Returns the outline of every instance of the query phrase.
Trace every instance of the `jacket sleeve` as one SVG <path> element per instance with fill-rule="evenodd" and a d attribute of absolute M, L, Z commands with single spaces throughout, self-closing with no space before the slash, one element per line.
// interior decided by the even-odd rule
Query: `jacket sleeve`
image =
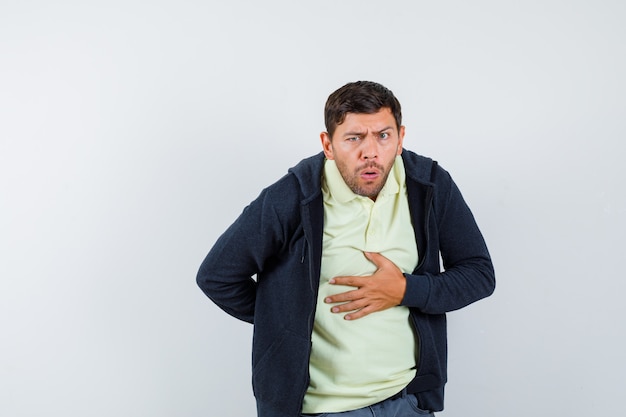
<path fill-rule="evenodd" d="M 212 301 L 227 313 L 239 319 L 250 323 L 254 323 L 254 317 L 257 283 L 254 278 L 255 274 L 262 272 L 267 260 L 278 252 L 284 241 L 283 227 L 276 209 L 271 188 L 267 188 L 247 207 L 235 221 L 218 239 L 200 266 L 196 280 L 200 288 Z"/>
<path fill-rule="evenodd" d="M 416 275 L 406 274 L 407 284 L 403 305 L 417 308 L 426 314 L 439 314 L 459 309 L 492 294 L 495 288 L 495 275 L 493 265 L 487 247 L 473 215 L 463 198 L 459 189 L 446 171 L 439 167 L 434 196 L 432 217 L 429 222 L 429 241 L 428 256 L 436 256 L 440 253 L 445 272 L 440 272 L 431 265 L 439 265 L 438 260 L 427 260 L 431 266 L 425 268 Z M 438 249 L 431 247 L 429 245 L 438 245 Z"/>

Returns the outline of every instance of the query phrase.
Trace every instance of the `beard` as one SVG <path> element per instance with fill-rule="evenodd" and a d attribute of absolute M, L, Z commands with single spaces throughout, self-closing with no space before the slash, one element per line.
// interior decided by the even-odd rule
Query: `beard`
<path fill-rule="evenodd" d="M 350 172 L 347 166 L 343 163 L 336 160 L 336 165 L 344 181 L 353 193 L 375 200 L 378 195 L 386 183 L 388 177 L 395 161 L 393 158 L 386 167 L 375 162 L 366 163 L 356 168 L 354 171 Z M 380 172 L 379 177 L 374 180 L 370 181 L 363 180 L 360 176 L 360 172 L 369 168 L 374 168 Z"/>

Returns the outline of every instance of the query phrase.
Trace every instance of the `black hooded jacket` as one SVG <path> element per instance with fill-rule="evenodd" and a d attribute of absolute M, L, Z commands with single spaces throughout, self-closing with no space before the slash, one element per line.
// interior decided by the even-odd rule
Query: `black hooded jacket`
<path fill-rule="evenodd" d="M 322 253 L 323 219 L 323 199 L 320 186 L 325 156 L 321 153 L 302 161 L 277 182 L 264 189 L 217 241 L 203 262 L 197 276 L 197 283 L 207 296 L 231 316 L 254 324 L 252 360 L 253 370 L 253 386 L 259 417 L 300 417 L 303 399 L 309 383 L 308 368 Z M 446 313 L 463 307 L 491 294 L 495 287 L 495 274 L 488 250 L 471 212 L 449 174 L 430 159 L 403 149 L 402 156 L 405 168 L 408 199 L 419 255 L 419 263 L 413 274 L 406 274 L 406 292 L 401 304 L 410 308 L 419 350 L 417 374 L 406 389 L 417 396 L 420 407 L 432 411 L 442 411 L 447 361 Z"/>

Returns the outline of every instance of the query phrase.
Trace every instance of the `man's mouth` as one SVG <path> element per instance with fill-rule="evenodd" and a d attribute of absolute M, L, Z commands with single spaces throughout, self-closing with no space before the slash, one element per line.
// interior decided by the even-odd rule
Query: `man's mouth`
<path fill-rule="evenodd" d="M 360 176 L 360 177 L 368 181 L 376 180 L 380 175 L 380 172 L 377 170 L 368 169 L 361 171 Z"/>
<path fill-rule="evenodd" d="M 371 181 L 375 180 L 380 177 L 382 170 L 382 168 L 375 165 L 371 165 L 361 168 L 359 171 L 359 176 L 363 179 L 367 181 Z"/>

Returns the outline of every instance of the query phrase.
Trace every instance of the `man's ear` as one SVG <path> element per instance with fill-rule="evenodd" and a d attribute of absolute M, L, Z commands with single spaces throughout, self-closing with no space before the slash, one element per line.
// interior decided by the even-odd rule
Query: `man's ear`
<path fill-rule="evenodd" d="M 405 134 L 405 126 L 403 125 L 401 126 L 400 127 L 398 133 L 399 142 L 398 146 L 397 155 L 399 155 L 402 153 L 403 145 L 403 141 Z"/>
<path fill-rule="evenodd" d="M 331 139 L 330 135 L 326 132 L 322 132 L 320 135 L 323 151 L 325 155 L 328 160 L 333 160 L 334 158 Z"/>

